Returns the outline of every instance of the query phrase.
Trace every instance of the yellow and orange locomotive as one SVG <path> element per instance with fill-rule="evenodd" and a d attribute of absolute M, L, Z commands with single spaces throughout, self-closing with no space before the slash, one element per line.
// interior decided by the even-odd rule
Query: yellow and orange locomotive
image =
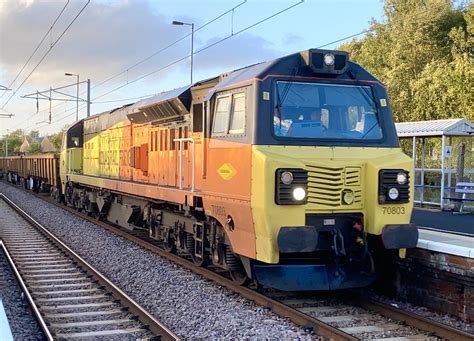
<path fill-rule="evenodd" d="M 178 251 L 190 254 L 194 262 L 201 265 L 210 264 L 228 270 L 233 280 L 243 284 L 251 278 L 263 286 L 286 290 L 327 290 L 365 286 L 373 282 L 377 274 L 376 257 L 385 251 L 415 247 L 418 235 L 416 227 L 409 223 L 413 204 L 413 162 L 400 149 L 386 91 L 383 85 L 360 66 L 350 61 L 346 52 L 312 49 L 237 70 L 78 121 L 65 132 L 60 159 L 60 185 L 53 188 L 54 196 L 99 218 L 130 229 L 145 228 L 170 252 Z"/>

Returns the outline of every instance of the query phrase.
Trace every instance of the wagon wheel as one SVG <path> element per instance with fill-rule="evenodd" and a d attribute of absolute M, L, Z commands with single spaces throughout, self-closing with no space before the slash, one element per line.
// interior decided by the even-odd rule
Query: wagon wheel
<path fill-rule="evenodd" d="M 57 203 L 65 203 L 64 199 L 62 194 L 56 193 L 55 198 Z"/>
<path fill-rule="evenodd" d="M 80 201 L 77 199 L 76 199 L 73 201 L 75 209 L 79 212 L 82 212 L 82 206 L 80 205 Z"/>

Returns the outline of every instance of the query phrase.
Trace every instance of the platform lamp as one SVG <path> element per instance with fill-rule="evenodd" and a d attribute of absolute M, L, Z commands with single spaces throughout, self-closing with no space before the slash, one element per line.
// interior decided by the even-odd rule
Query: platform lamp
<path fill-rule="evenodd" d="M 173 21 L 172 24 L 175 25 L 184 25 L 191 26 L 191 58 L 190 83 L 193 84 L 193 57 L 194 51 L 193 47 L 194 43 L 194 23 L 187 23 L 179 21 Z"/>
<path fill-rule="evenodd" d="M 76 104 L 76 121 L 78 121 L 78 115 L 79 97 L 79 74 L 65 73 L 65 76 L 76 76 L 77 78 L 77 87 Z"/>

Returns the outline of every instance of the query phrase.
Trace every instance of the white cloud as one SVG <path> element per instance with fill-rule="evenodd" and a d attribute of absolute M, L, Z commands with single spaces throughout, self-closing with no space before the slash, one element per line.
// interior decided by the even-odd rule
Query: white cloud
<path fill-rule="evenodd" d="M 18 99 L 20 95 L 73 83 L 73 78 L 64 76 L 64 72 L 79 73 L 82 79 L 90 78 L 93 86 L 107 78 L 129 68 L 130 66 L 185 35 L 188 30 L 170 25 L 173 19 L 159 12 L 159 6 L 152 7 L 149 2 L 142 0 L 93 0 L 82 14 L 66 33 L 5 109 L 17 114 L 16 120 L 23 120 L 35 111 L 35 104 L 33 100 Z M 0 84 L 8 86 L 63 7 L 66 2 L 38 0 L 10 1 L 0 0 Z M 195 80 L 213 76 L 223 72 L 276 57 L 282 54 L 277 48 L 262 37 L 245 32 L 196 55 L 195 60 Z M 182 85 L 180 79 L 186 82 L 189 69 L 189 61 L 183 61 L 174 66 L 118 91 L 111 96 L 102 97 L 99 101 L 137 96 L 154 93 L 175 86 Z M 93 91 L 93 98 L 119 85 L 162 67 L 189 54 L 190 42 L 188 37 L 180 43 Z M 51 42 L 57 38 L 87 1 L 72 0 L 52 32 L 17 81 L 15 87 L 21 82 L 48 49 Z M 225 37 L 217 24 L 195 34 L 195 51 Z M 179 20 L 193 22 L 198 27 L 211 18 L 180 15 Z M 63 111 L 64 106 L 53 110 L 53 117 Z M 45 100 L 41 105 L 42 109 L 48 106 Z M 4 96 L 0 101 L 1 105 L 8 96 Z M 94 106 L 99 111 L 106 108 Z M 42 119 L 34 116 L 31 121 Z M 69 92 L 74 93 L 74 87 Z"/>

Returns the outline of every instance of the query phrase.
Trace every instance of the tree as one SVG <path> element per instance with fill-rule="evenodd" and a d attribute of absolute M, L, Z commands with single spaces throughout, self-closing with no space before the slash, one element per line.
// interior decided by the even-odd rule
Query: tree
<path fill-rule="evenodd" d="M 37 130 L 32 130 L 28 135 L 30 139 L 36 138 L 40 137 L 39 131 Z"/>
<path fill-rule="evenodd" d="M 386 0 L 384 5 L 385 23 L 373 21 L 369 32 L 363 39 L 351 41 L 340 48 L 348 51 L 353 59 L 369 70 L 387 86 L 394 114 L 397 121 L 407 121 L 459 117 L 474 119 L 473 104 L 473 57 L 472 53 L 473 41 L 473 16 L 474 4 L 470 3 L 466 9 L 457 9 L 451 0 Z"/>
<path fill-rule="evenodd" d="M 20 147 L 23 141 L 23 132 L 20 128 L 8 134 L 2 141 L 1 155 L 5 156 L 6 150 L 6 145 L 8 145 L 8 150 L 7 154 L 9 155 L 18 154 L 19 152 Z"/>
<path fill-rule="evenodd" d="M 32 154 L 33 155 L 42 153 L 41 152 L 41 144 L 38 142 L 34 141 L 32 142 L 31 142 L 29 147 L 28 150 L 28 154 Z"/>
<path fill-rule="evenodd" d="M 54 147 L 58 150 L 60 150 L 61 149 L 62 139 L 63 134 L 61 130 L 60 132 L 56 133 L 52 135 L 51 134 L 50 140 Z"/>

